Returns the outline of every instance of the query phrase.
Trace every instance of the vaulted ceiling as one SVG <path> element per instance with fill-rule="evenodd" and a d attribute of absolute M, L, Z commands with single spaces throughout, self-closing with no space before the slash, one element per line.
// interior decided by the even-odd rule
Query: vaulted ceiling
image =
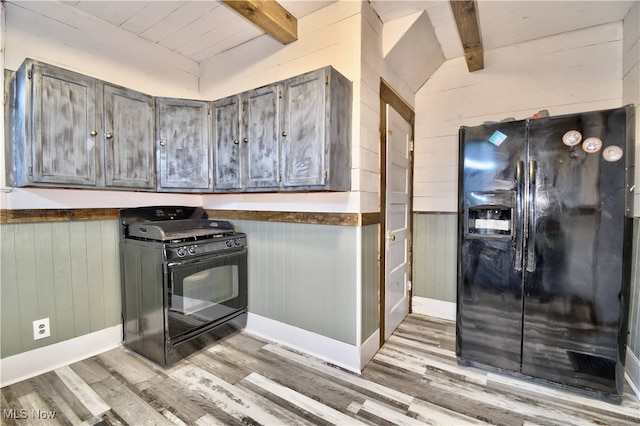
<path fill-rule="evenodd" d="M 143 38 L 177 52 L 197 62 L 206 60 L 264 34 L 262 30 L 222 2 L 217 0 L 183 1 L 117 1 L 72 0 L 65 3 Z M 477 10 L 483 46 L 486 50 L 623 19 L 634 1 L 573 1 L 477 0 Z M 372 6 L 384 23 L 419 12 L 426 11 L 446 59 L 463 56 L 464 52 L 449 0 L 369 0 Z M 294 17 L 299 19 L 328 5 L 334 1 L 294 0 L 280 0 L 280 4 Z M 20 7 L 37 8 L 37 2 L 14 2 Z"/>

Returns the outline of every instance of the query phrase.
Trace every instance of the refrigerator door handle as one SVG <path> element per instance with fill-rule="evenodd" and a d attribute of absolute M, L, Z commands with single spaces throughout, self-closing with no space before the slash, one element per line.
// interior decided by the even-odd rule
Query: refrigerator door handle
<path fill-rule="evenodd" d="M 516 271 L 522 271 L 523 233 L 518 229 L 521 229 L 521 222 L 524 218 L 523 213 L 523 201 L 524 193 L 523 195 L 524 185 L 524 162 L 520 160 L 517 164 L 516 173 L 516 198 L 515 202 L 516 210 L 513 225 L 515 235 L 514 242 L 515 246 L 514 267 Z"/>
<path fill-rule="evenodd" d="M 526 264 L 526 270 L 529 272 L 534 272 L 536 268 L 535 253 L 536 216 L 535 215 L 536 211 L 535 207 L 536 199 L 536 186 L 537 162 L 532 159 L 529 163 L 528 201 L 527 206 L 528 211 L 526 229 L 526 245 L 527 249 Z"/>

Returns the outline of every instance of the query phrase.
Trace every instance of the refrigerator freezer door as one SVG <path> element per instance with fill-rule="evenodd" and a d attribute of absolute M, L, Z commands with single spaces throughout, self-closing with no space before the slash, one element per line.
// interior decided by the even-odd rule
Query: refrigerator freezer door
<path fill-rule="evenodd" d="M 576 129 L 586 138 L 597 137 L 602 141 L 605 148 L 610 145 L 625 146 L 626 109 L 619 109 L 529 121 L 530 181 L 529 231 L 526 238 L 525 255 L 522 372 L 528 375 L 571 386 L 616 394 L 621 372 L 617 350 L 619 327 L 621 319 L 621 293 L 624 273 L 623 252 L 625 237 L 625 161 L 609 162 L 599 153 L 587 153 L 580 144 L 569 146 L 563 143 L 563 134 Z"/>
<path fill-rule="evenodd" d="M 525 122 L 510 122 L 460 129 L 460 178 L 459 193 L 460 207 L 459 224 L 457 340 L 457 356 L 462 363 L 477 363 L 519 372 L 521 357 L 522 285 L 522 214 L 527 131 Z"/>

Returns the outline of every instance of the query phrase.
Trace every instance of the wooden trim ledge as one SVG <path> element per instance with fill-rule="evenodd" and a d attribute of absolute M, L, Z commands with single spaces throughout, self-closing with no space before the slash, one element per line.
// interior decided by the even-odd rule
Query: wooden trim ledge
<path fill-rule="evenodd" d="M 46 222 L 76 221 L 89 220 L 95 220 L 118 219 L 119 208 L 90 208 L 88 209 L 0 209 L 0 223 L 23 223 Z"/>
<path fill-rule="evenodd" d="M 206 210 L 209 217 L 213 218 L 233 220 L 244 220 L 274 222 L 294 223 L 305 224 L 318 224 L 348 226 L 365 226 L 380 223 L 380 212 L 366 213 L 337 213 L 315 212 L 291 212 L 231 210 Z"/>
<path fill-rule="evenodd" d="M 221 219 L 263 221 L 308 224 L 319 224 L 349 226 L 366 226 L 380 223 L 380 212 L 362 213 L 337 213 L 315 212 L 286 212 L 264 211 L 206 210 L 209 217 Z M 94 220 L 113 220 L 118 219 L 119 208 L 91 208 L 87 209 L 0 209 L 0 223 L 26 223 Z"/>

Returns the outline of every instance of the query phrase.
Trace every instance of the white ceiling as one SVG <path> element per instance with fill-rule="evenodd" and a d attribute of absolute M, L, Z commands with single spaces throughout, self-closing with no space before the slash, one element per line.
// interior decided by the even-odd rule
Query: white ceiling
<path fill-rule="evenodd" d="M 70 5 L 150 41 L 175 51 L 197 62 L 208 59 L 264 34 L 261 30 L 217 0 L 181 1 L 113 1 L 78 0 L 64 2 Z M 583 0 L 575 1 L 478 0 L 478 11 L 483 42 L 486 50 L 614 21 L 622 20 L 634 1 Z M 383 23 L 426 10 L 446 59 L 462 56 L 463 51 L 448 0 L 369 0 Z M 294 16 L 299 19 L 333 2 L 330 1 L 298 0 L 280 0 L 281 4 Z"/>
<path fill-rule="evenodd" d="M 197 62 L 208 59 L 262 35 L 264 32 L 218 0 L 174 1 L 119 1 L 74 0 L 63 2 L 152 42 L 174 51 Z M 297 20 L 333 2 L 331 1 L 310 1 L 279 1 Z"/>
<path fill-rule="evenodd" d="M 512 0 L 508 1 L 492 0 L 478 0 L 478 13 L 484 49 L 488 50 L 588 27 L 620 20 L 624 18 L 634 1 L 587 0 L 568 1 L 560 0 Z M 422 10 L 427 12 L 446 59 L 463 56 L 463 50 L 450 6 L 449 0 L 370 0 L 383 23 Z"/>

